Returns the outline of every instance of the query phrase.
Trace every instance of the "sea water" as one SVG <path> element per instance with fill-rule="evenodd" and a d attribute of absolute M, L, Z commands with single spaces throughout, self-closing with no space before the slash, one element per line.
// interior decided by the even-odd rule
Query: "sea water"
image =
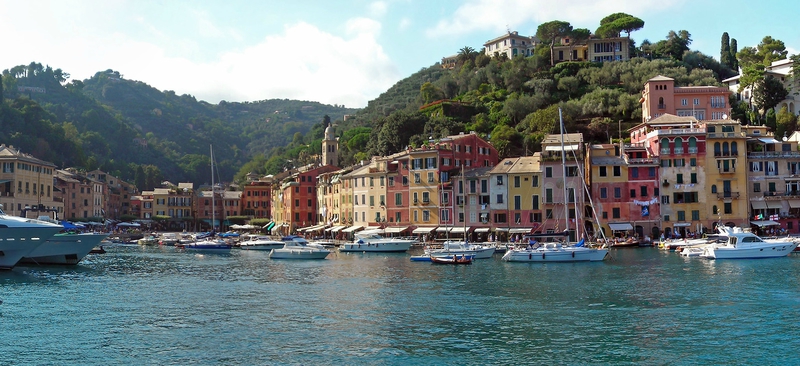
<path fill-rule="evenodd" d="M 226 365 L 319 364 L 439 365 L 530 364 L 798 364 L 800 293 L 800 257 L 751 260 L 712 260 L 689 258 L 651 248 L 611 250 L 612 259 L 596 263 L 505 263 L 497 256 L 468 265 L 454 266 L 410 261 L 408 253 L 392 254 L 331 253 L 326 260 L 309 261 L 269 260 L 267 252 L 234 250 L 229 254 L 196 254 L 169 247 L 111 246 L 103 255 L 91 255 L 75 267 L 29 266 L 0 273 L 0 365 L 71 365 L 222 364 Z"/>

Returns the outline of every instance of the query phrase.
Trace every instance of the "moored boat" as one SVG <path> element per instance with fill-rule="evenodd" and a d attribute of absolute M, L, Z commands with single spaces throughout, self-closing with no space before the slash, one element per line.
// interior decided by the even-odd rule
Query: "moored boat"
<path fill-rule="evenodd" d="M 297 236 L 289 236 L 282 238 L 284 244 L 283 248 L 277 249 L 272 249 L 270 252 L 269 257 L 273 259 L 325 259 L 331 252 L 320 245 L 308 243 L 304 238 Z"/>
<path fill-rule="evenodd" d="M 445 241 L 441 249 L 427 249 L 426 252 L 432 256 L 436 257 L 452 255 L 469 255 L 476 259 L 484 259 L 491 258 L 496 250 L 496 246 L 484 246 L 461 241 Z"/>
<path fill-rule="evenodd" d="M 430 257 L 431 264 L 449 264 L 453 265 L 466 264 L 472 264 L 474 256 L 468 255 L 453 255 L 449 256 L 445 256 L 439 257 L 434 256 Z"/>
<path fill-rule="evenodd" d="M 374 233 L 362 233 L 357 233 L 354 242 L 342 244 L 338 250 L 342 252 L 404 252 L 409 250 L 415 240 L 391 238 L 386 238 Z"/>
<path fill-rule="evenodd" d="M 746 232 L 739 228 L 726 228 L 728 236 L 727 241 L 717 244 L 707 246 L 701 256 L 705 258 L 714 259 L 743 259 L 766 258 L 784 257 L 791 253 L 799 244 L 789 239 L 782 240 L 778 239 L 765 240 L 750 232 Z"/>
<path fill-rule="evenodd" d="M 28 255 L 52 236 L 63 230 L 64 226 L 44 221 L 6 215 L 2 210 L 0 204 L 0 254 L 0 269 L 12 269 L 24 256 Z"/>
<path fill-rule="evenodd" d="M 268 250 L 283 248 L 284 244 L 282 241 L 275 240 L 267 236 L 255 236 L 257 237 L 252 237 L 248 240 L 244 241 L 239 244 L 239 247 L 244 250 L 259 250 L 270 251 Z"/>

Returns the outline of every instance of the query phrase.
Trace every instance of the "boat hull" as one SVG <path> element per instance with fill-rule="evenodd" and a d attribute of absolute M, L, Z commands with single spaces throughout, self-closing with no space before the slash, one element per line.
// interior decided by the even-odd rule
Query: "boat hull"
<path fill-rule="evenodd" d="M 52 227 L 6 227 L 0 228 L 0 254 L 0 269 L 5 270 L 11 269 L 24 257 L 28 255 L 41 245 L 48 239 L 63 229 L 61 225 Z"/>
<path fill-rule="evenodd" d="M 706 249 L 702 256 L 711 259 L 748 259 L 786 257 L 797 247 L 798 243 L 786 242 L 783 243 L 768 243 L 765 246 L 749 248 L 734 248 L 726 246 L 710 247 Z"/>
<path fill-rule="evenodd" d="M 510 250 L 505 253 L 501 260 L 512 262 L 572 262 L 603 261 L 606 257 L 608 253 L 608 249 L 593 249 L 580 247 L 578 248 L 564 248 L 559 250 L 525 249 Z"/>
<path fill-rule="evenodd" d="M 342 252 L 405 252 L 409 250 L 413 242 L 409 241 L 393 241 L 393 242 L 361 243 L 347 243 L 340 246 L 339 251 Z"/>
<path fill-rule="evenodd" d="M 219 253 L 227 253 L 231 251 L 232 246 L 228 244 L 195 243 L 184 244 L 183 248 L 188 251 L 200 252 Z"/>
<path fill-rule="evenodd" d="M 48 239 L 30 253 L 21 259 L 19 263 L 37 264 L 68 265 L 76 265 L 109 235 L 105 234 L 85 233 L 87 234 L 58 234 Z"/>
<path fill-rule="evenodd" d="M 240 245 L 240 249 L 247 250 L 265 251 L 269 251 L 275 249 L 279 249 L 283 247 L 283 243 L 269 244 L 244 244 L 244 243 Z"/>
<path fill-rule="evenodd" d="M 293 249 L 274 249 L 270 251 L 269 257 L 272 259 L 325 259 L 330 253 L 330 251 L 326 250 Z"/>
<path fill-rule="evenodd" d="M 440 249 L 430 251 L 431 256 L 439 257 L 443 256 L 454 255 L 467 255 L 472 256 L 473 259 L 485 259 L 492 258 L 497 248 L 491 247 L 484 248 L 471 250 L 463 250 L 459 249 L 455 250 L 451 249 L 450 250 Z"/>

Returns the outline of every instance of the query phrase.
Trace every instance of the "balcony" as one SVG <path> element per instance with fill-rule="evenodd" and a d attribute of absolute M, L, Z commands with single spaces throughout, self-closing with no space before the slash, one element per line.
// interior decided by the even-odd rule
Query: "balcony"
<path fill-rule="evenodd" d="M 677 128 L 673 129 L 659 129 L 648 132 L 647 137 L 651 138 L 659 136 L 672 135 L 682 135 L 701 134 L 705 135 L 705 129 L 699 128 Z"/>
<path fill-rule="evenodd" d="M 634 165 L 656 165 L 656 166 L 660 164 L 660 160 L 657 158 L 629 158 L 628 160 L 627 158 L 628 164 Z"/>
<path fill-rule="evenodd" d="M 763 193 L 765 200 L 783 200 L 789 198 L 800 198 L 800 191 L 791 191 L 781 192 L 771 191 L 767 191 Z"/>
<path fill-rule="evenodd" d="M 684 153 L 684 149 L 681 147 L 676 147 L 674 150 L 674 154 L 682 154 Z"/>
<path fill-rule="evenodd" d="M 738 150 L 734 150 L 736 151 L 725 152 L 715 151 L 714 153 L 714 157 L 717 158 L 733 158 L 738 157 Z"/>
<path fill-rule="evenodd" d="M 720 174 L 735 174 L 736 172 L 736 171 L 735 167 L 729 167 L 727 168 L 721 167 L 719 168 L 718 169 Z"/>
<path fill-rule="evenodd" d="M 666 105 L 664 104 L 658 104 L 657 107 L 659 110 L 663 110 L 666 109 Z"/>
<path fill-rule="evenodd" d="M 698 148 L 696 147 L 689 147 L 688 149 L 688 153 L 690 154 L 694 154 L 698 153 Z"/>
<path fill-rule="evenodd" d="M 707 134 L 707 138 L 745 138 L 746 134 L 743 132 L 713 132 Z"/>
<path fill-rule="evenodd" d="M 718 192 L 717 194 L 717 198 L 720 199 L 737 199 L 741 196 L 739 192 Z"/>

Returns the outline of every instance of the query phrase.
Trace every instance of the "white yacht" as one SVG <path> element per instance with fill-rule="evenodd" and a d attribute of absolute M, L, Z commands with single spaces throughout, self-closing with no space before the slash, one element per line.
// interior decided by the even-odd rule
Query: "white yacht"
<path fill-rule="evenodd" d="M 273 259 L 323 259 L 331 252 L 320 245 L 314 245 L 307 242 L 304 238 L 297 236 L 288 236 L 283 238 L 283 247 L 278 249 L 272 249 L 270 252 L 269 257 Z"/>
<path fill-rule="evenodd" d="M 55 235 L 48 239 L 31 252 L 23 257 L 19 263 L 40 264 L 75 265 L 79 263 L 94 248 L 110 234 L 104 233 L 62 233 Z"/>
<path fill-rule="evenodd" d="M 0 269 L 11 269 L 24 257 L 28 255 L 51 237 L 64 229 L 62 225 L 52 223 L 44 221 L 6 215 L 0 206 L 0 254 Z"/>
<path fill-rule="evenodd" d="M 472 256 L 473 259 L 484 259 L 491 258 L 496 250 L 495 246 L 487 246 L 469 243 L 462 241 L 444 241 L 442 249 L 426 249 L 425 253 L 435 257 L 455 255 L 467 255 Z"/>
<path fill-rule="evenodd" d="M 268 250 L 283 248 L 284 246 L 284 242 L 272 239 L 268 236 L 254 236 L 249 239 L 240 243 L 239 245 L 241 249 L 246 250 L 261 250 L 270 251 Z"/>
<path fill-rule="evenodd" d="M 390 238 L 383 237 L 377 234 L 360 232 L 360 233 L 355 234 L 355 240 L 351 243 L 342 244 L 339 249 L 340 252 L 404 252 L 409 250 L 415 240 Z"/>
<path fill-rule="evenodd" d="M 707 246 L 701 256 L 710 259 L 732 259 L 765 258 L 784 257 L 791 253 L 799 244 L 789 239 L 781 240 L 777 239 L 767 241 L 750 232 L 745 232 L 739 228 L 727 228 L 728 234 L 727 241 L 717 244 Z"/>

